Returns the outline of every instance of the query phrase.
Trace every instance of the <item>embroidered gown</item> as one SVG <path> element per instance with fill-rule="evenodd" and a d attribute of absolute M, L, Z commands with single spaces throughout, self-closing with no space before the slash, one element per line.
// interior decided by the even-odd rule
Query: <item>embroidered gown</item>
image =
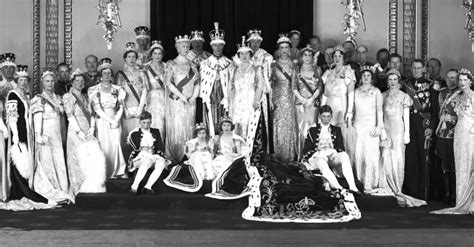
<path fill-rule="evenodd" d="M 31 113 L 33 117 L 35 133 L 41 133 L 40 135 L 46 139 L 46 144 L 35 143 L 35 162 L 36 167 L 33 186 L 35 191 L 47 198 L 54 201 L 60 201 L 66 199 L 74 202 L 74 196 L 69 193 L 69 186 L 68 182 L 67 169 L 64 158 L 63 143 L 61 132 L 61 115 L 64 114 L 64 108 L 62 98 L 54 93 L 51 97 L 44 92 L 34 97 L 31 101 Z M 40 130 L 35 129 L 40 127 Z"/>
<path fill-rule="evenodd" d="M 179 99 L 174 99 L 175 95 L 168 95 L 166 107 L 166 126 L 168 126 L 168 130 L 166 134 L 165 149 L 165 154 L 168 160 L 169 158 L 174 164 L 182 160 L 184 155 L 184 144 L 193 137 L 193 131 L 191 126 L 193 126 L 195 122 L 195 116 L 196 106 L 195 102 L 191 103 L 186 103 Z M 190 66 L 189 71 L 179 71 L 178 65 L 173 61 L 169 61 L 167 69 L 167 76 L 168 78 L 166 83 L 170 83 L 176 87 L 182 89 L 181 92 L 188 100 L 194 93 L 197 87 L 199 87 L 198 72 L 196 68 L 193 64 L 189 63 Z M 179 86 L 182 80 L 188 80 L 185 85 Z M 192 78 L 188 77 L 193 74 Z"/>
<path fill-rule="evenodd" d="M 160 131 L 162 139 L 164 140 L 166 139 L 165 128 L 165 118 L 166 114 L 165 101 L 165 72 L 166 64 L 161 62 L 157 68 L 153 66 L 150 62 L 146 67 L 146 72 L 149 79 L 146 110 L 151 113 L 152 117 L 152 121 L 151 128 L 156 128 Z"/>
<path fill-rule="evenodd" d="M 230 115 L 235 125 L 234 133 L 245 138 L 247 137 L 247 131 L 250 119 L 254 113 L 253 104 L 257 88 L 262 86 L 263 80 L 263 75 L 261 69 L 251 65 L 245 70 L 241 67 L 237 67 L 234 73 L 234 79 L 232 84 L 231 82 L 230 105 Z"/>
<path fill-rule="evenodd" d="M 99 142 L 101 148 L 104 153 L 106 162 L 106 177 L 109 178 L 119 177 L 125 175 L 126 164 L 123 152 L 122 151 L 121 136 L 122 128 L 112 128 L 109 122 L 97 115 L 96 122 L 96 136 Z M 111 92 L 104 92 L 102 88 L 102 84 L 99 84 L 90 88 L 88 94 L 93 108 L 95 112 L 102 111 L 110 118 L 115 118 L 115 115 L 119 109 L 120 102 L 125 96 L 125 92 L 122 87 L 115 85 L 111 85 Z"/>
<path fill-rule="evenodd" d="M 319 95 L 315 102 L 315 103 L 309 106 L 305 106 L 300 102 L 296 101 L 296 113 L 298 128 L 298 146 L 297 150 L 298 156 L 299 161 L 302 157 L 302 153 L 305 137 L 307 136 L 307 132 L 310 127 L 317 123 L 318 113 L 318 109 L 320 102 Z M 304 76 L 300 73 L 298 73 L 297 78 L 297 90 L 304 98 L 308 98 L 312 96 L 316 90 L 322 90 L 321 73 L 320 67 L 314 67 L 313 72 L 313 76 L 309 78 Z"/>
<path fill-rule="evenodd" d="M 272 97 L 274 107 L 273 114 L 273 137 L 274 153 L 276 158 L 282 161 L 292 161 L 295 159 L 296 149 L 296 142 L 297 132 L 295 109 L 295 99 L 293 91 L 296 87 L 296 74 L 294 65 L 290 61 L 285 63 L 280 60 L 272 64 L 272 74 L 273 88 Z M 277 68 L 279 63 L 285 74 L 279 69 Z M 284 75 L 288 75 L 289 79 Z"/>
<path fill-rule="evenodd" d="M 458 117 L 458 121 L 455 127 L 454 138 L 454 151 L 455 163 L 456 185 L 456 207 L 439 210 L 432 213 L 438 214 L 474 214 L 474 162 L 474 136 L 473 132 L 474 124 L 474 91 L 467 95 L 463 92 L 457 96 L 458 98 L 455 110 Z"/>
<path fill-rule="evenodd" d="M 148 83 L 145 74 L 141 71 L 135 68 L 132 68 L 126 65 L 125 64 L 124 70 L 117 73 L 116 85 L 121 86 L 126 93 L 123 101 L 124 107 L 124 113 L 121 119 L 121 124 L 122 130 L 121 141 L 125 157 L 128 157 L 133 150 L 127 145 L 126 145 L 128 134 L 139 125 L 139 105 L 145 106 L 147 94 L 146 84 Z M 126 116 L 125 113 L 127 111 L 133 116 Z M 124 74 L 128 78 L 129 82 L 125 79 Z"/>
<path fill-rule="evenodd" d="M 380 162 L 380 150 L 379 148 L 380 136 L 372 136 L 371 133 L 377 125 L 377 106 L 378 104 L 382 105 L 382 102 L 377 102 L 377 97 L 382 96 L 379 89 L 372 86 L 366 91 L 364 91 L 359 88 L 355 90 L 355 94 L 354 121 L 353 125 L 355 130 L 354 166 L 356 175 L 359 181 L 361 181 L 364 186 L 364 190 L 366 193 L 370 193 L 378 188 L 383 187 L 384 175 Z"/>
<path fill-rule="evenodd" d="M 101 192 L 105 192 L 105 158 L 96 139 L 94 138 L 86 140 L 81 139 L 76 131 L 75 123 L 69 122 L 67 141 L 67 161 L 70 191 L 75 195 L 81 192 L 97 193 Z M 87 135 L 88 131 L 91 126 L 91 108 L 87 95 L 75 95 L 70 91 L 63 96 L 65 111 L 69 118 L 74 117 L 81 132 Z M 91 176 L 99 179 L 98 185 L 90 185 Z"/>
<path fill-rule="evenodd" d="M 349 65 L 345 65 L 338 73 L 335 68 L 329 69 L 323 74 L 322 79 L 324 83 L 324 95 L 327 99 L 326 104 L 332 108 L 333 116 L 331 123 L 332 124 L 341 128 L 342 133 L 346 150 L 352 160 L 354 160 L 354 155 L 353 146 L 355 141 L 353 128 L 345 123 L 345 115 L 348 108 L 348 87 L 350 83 L 356 81 L 355 73 L 354 72 Z"/>
<path fill-rule="evenodd" d="M 392 94 L 389 89 L 383 93 L 384 128 L 388 138 L 390 139 L 391 147 L 382 147 L 382 166 L 384 170 L 387 187 L 397 199 L 398 205 L 406 207 L 416 207 L 426 205 L 426 202 L 409 196 L 402 193 L 402 188 L 404 179 L 405 167 L 405 150 L 404 137 L 405 127 L 404 122 L 410 119 L 404 119 L 404 110 L 410 107 L 413 103 L 413 101 L 408 94 L 407 94 L 399 90 Z"/>

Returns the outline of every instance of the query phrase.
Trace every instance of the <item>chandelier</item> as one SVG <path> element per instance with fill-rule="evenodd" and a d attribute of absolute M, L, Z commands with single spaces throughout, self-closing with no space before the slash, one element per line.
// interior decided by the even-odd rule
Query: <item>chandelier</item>
<path fill-rule="evenodd" d="M 98 20 L 96 24 L 102 26 L 106 33 L 103 37 L 107 45 L 107 50 L 111 50 L 115 32 L 117 32 L 118 28 L 122 26 L 119 13 L 119 3 L 122 0 L 99 0 L 97 7 L 99 11 L 99 15 Z"/>

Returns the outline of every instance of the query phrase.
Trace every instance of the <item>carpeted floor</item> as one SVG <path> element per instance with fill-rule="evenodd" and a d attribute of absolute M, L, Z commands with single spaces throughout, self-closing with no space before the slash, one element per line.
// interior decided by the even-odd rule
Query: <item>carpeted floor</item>
<path fill-rule="evenodd" d="M 322 224 L 267 223 L 246 221 L 241 218 L 241 211 L 230 210 L 226 211 L 194 211 L 186 210 L 164 211 L 113 209 L 109 210 L 85 210 L 72 206 L 51 210 L 12 212 L 10 211 L 0 211 L 0 229 L 49 230 L 78 230 L 135 229 L 156 229 L 179 230 L 213 229 L 228 230 L 271 229 L 398 229 L 437 228 L 442 229 L 457 228 L 474 229 L 474 216 L 446 215 L 433 215 L 428 213 L 432 210 L 440 209 L 442 205 L 431 205 L 425 207 L 408 209 L 403 207 L 384 211 L 363 211 L 361 220 L 345 223 Z"/>

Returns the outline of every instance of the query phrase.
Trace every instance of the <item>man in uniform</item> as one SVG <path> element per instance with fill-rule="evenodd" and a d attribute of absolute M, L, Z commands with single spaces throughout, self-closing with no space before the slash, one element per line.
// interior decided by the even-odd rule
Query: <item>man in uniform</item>
<path fill-rule="evenodd" d="M 83 93 L 87 93 L 87 90 L 91 87 L 97 85 L 100 81 L 100 76 L 97 71 L 98 67 L 98 58 L 94 55 L 91 54 L 85 57 L 85 66 L 87 70 L 87 72 L 83 73 L 83 76 L 85 80 L 85 85 L 83 91 Z"/>
<path fill-rule="evenodd" d="M 65 94 L 69 91 L 71 87 L 70 78 L 70 69 L 69 65 L 63 62 L 63 63 L 58 64 L 57 69 L 58 80 L 55 84 L 55 93 L 59 95 L 59 96 L 63 96 Z"/>

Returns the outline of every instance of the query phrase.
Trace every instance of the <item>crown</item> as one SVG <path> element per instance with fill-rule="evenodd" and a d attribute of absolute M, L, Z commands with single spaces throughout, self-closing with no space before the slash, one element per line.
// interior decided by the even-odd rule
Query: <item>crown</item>
<path fill-rule="evenodd" d="M 360 69 L 361 73 L 365 71 L 368 71 L 372 73 L 375 73 L 375 67 L 373 66 L 369 66 L 363 65 L 365 66 L 361 66 Z"/>
<path fill-rule="evenodd" d="M 224 116 L 220 118 L 219 125 L 220 125 L 225 122 L 227 122 L 233 124 L 233 122 L 231 118 L 226 116 Z"/>
<path fill-rule="evenodd" d="M 50 76 L 49 75 L 54 77 L 55 79 L 56 75 L 53 71 L 52 71 L 46 68 L 44 68 L 43 71 L 41 78 L 42 81 L 46 76 Z"/>
<path fill-rule="evenodd" d="M 307 51 L 308 51 L 314 54 L 315 52 L 315 50 L 309 45 L 311 44 L 307 44 L 302 50 L 301 48 L 300 54 L 302 54 Z"/>
<path fill-rule="evenodd" d="M 387 77 L 392 74 L 396 75 L 398 78 L 401 78 L 401 75 L 399 71 L 395 69 L 389 69 L 391 70 L 387 71 L 386 75 Z"/>
<path fill-rule="evenodd" d="M 176 43 L 183 42 L 188 42 L 192 41 L 190 40 L 188 35 L 186 34 L 184 35 L 179 35 L 175 37 L 175 41 Z"/>
<path fill-rule="evenodd" d="M 279 39 L 278 37 L 277 43 L 278 45 L 282 43 L 286 43 L 290 44 L 291 43 L 290 40 L 286 34 L 282 33 L 280 34 L 279 35 Z"/>
<path fill-rule="evenodd" d="M 127 52 L 132 51 L 136 52 L 136 46 L 134 42 L 127 42 L 125 46 L 126 47 L 124 52 L 126 53 Z"/>
<path fill-rule="evenodd" d="M 162 45 L 161 41 L 153 40 L 151 43 L 150 51 L 156 48 L 157 48 L 163 51 L 164 49 Z"/>
<path fill-rule="evenodd" d="M 18 77 L 28 77 L 29 75 L 27 71 L 28 69 L 28 65 L 17 65 L 17 69 L 16 74 Z"/>
<path fill-rule="evenodd" d="M 460 68 L 459 74 L 463 74 L 468 75 L 471 77 L 472 77 L 472 74 L 470 70 L 463 68 L 461 70 Z"/>
<path fill-rule="evenodd" d="M 295 34 L 299 35 L 300 36 L 301 36 L 301 32 L 297 30 L 291 30 L 289 33 L 290 37 L 294 35 Z"/>
<path fill-rule="evenodd" d="M 344 47 L 340 44 L 336 45 L 334 48 L 334 52 L 337 51 L 341 51 L 339 52 L 345 53 L 346 51 Z"/>
<path fill-rule="evenodd" d="M 73 80 L 75 76 L 81 75 L 84 73 L 79 69 L 81 68 L 77 68 L 76 70 L 71 73 L 70 78 L 71 82 Z"/>
<path fill-rule="evenodd" d="M 15 54 L 11 53 L 5 53 L 1 55 L 0 64 L 0 68 L 6 66 L 16 66 L 15 61 L 16 57 Z"/>
<path fill-rule="evenodd" d="M 149 38 L 150 36 L 150 31 L 148 27 L 144 26 L 139 26 L 134 29 L 134 30 L 137 39 L 140 38 Z"/>
<path fill-rule="evenodd" d="M 246 41 L 245 36 L 242 36 L 242 40 L 241 44 L 237 44 L 238 49 L 237 53 L 245 52 L 250 51 L 248 52 L 252 52 L 252 50 L 246 43 Z"/>
<path fill-rule="evenodd" d="M 225 44 L 224 38 L 225 36 L 225 32 L 221 29 L 219 29 L 219 24 L 218 22 L 214 22 L 214 30 L 210 31 L 209 34 L 211 41 L 210 43 L 211 45 L 220 43 Z"/>
<path fill-rule="evenodd" d="M 247 34 L 248 36 L 248 37 L 247 41 L 254 40 L 258 40 L 262 41 L 263 39 L 263 37 L 261 35 L 261 30 L 255 29 L 253 30 L 249 30 Z"/>
<path fill-rule="evenodd" d="M 106 57 L 107 58 L 103 58 L 99 61 L 97 70 L 100 71 L 104 69 L 111 69 L 112 65 L 112 60 L 110 58 Z"/>
<path fill-rule="evenodd" d="M 197 123 L 196 125 L 195 123 L 194 130 L 196 131 L 205 129 L 204 130 L 208 129 L 207 128 L 206 124 L 202 123 Z"/>
<path fill-rule="evenodd" d="M 198 30 L 196 30 L 191 32 L 191 36 L 190 37 L 191 41 L 197 40 L 201 41 L 205 41 L 203 32 Z"/>

